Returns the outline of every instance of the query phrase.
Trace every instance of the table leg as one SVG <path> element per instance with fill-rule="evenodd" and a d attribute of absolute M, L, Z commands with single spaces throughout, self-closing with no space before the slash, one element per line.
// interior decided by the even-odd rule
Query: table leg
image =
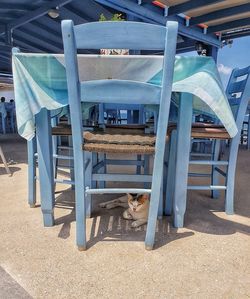
<path fill-rule="evenodd" d="M 49 111 L 43 108 L 36 116 L 36 126 L 37 144 L 38 156 L 39 178 L 40 185 L 41 207 L 43 215 L 44 226 L 50 227 L 54 225 L 54 204 L 55 200 L 54 195 L 53 162 L 52 151 L 52 143 L 51 128 L 50 115 Z"/>
<path fill-rule="evenodd" d="M 176 167 L 175 180 L 174 200 L 173 204 L 174 220 L 174 227 L 183 227 L 185 210 L 186 210 L 187 185 L 188 181 L 188 174 L 190 151 L 190 146 L 192 119 L 192 95 L 187 93 L 182 93 L 180 100 L 178 120 L 177 137 Z"/>
<path fill-rule="evenodd" d="M 35 153 L 37 152 L 36 137 L 33 137 L 33 139 L 28 141 L 27 143 L 28 155 L 28 202 L 31 208 L 35 207 L 36 203 L 36 160 Z"/>

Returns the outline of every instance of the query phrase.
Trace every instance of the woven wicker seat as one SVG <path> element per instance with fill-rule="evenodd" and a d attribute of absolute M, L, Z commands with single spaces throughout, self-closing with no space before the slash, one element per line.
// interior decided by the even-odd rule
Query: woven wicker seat
<path fill-rule="evenodd" d="M 56 126 L 52 128 L 52 135 L 67 136 L 73 135 L 72 134 L 71 125 L 69 124 L 61 123 Z"/>
<path fill-rule="evenodd" d="M 199 138 L 218 139 L 230 139 L 230 135 L 228 134 L 226 129 L 221 125 L 212 124 L 204 123 L 193 123 L 192 126 L 192 131 L 191 136 L 194 138 Z M 168 135 L 170 135 L 173 130 L 177 128 L 176 124 L 170 124 L 168 127 Z"/>
<path fill-rule="evenodd" d="M 94 132 L 84 131 L 84 142 L 83 149 L 87 151 L 94 152 L 117 153 L 152 154 L 154 153 L 154 149 L 156 137 L 154 135 L 144 134 L 146 135 L 138 134 L 121 134 L 109 132 L 109 130 L 106 132 Z"/>
<path fill-rule="evenodd" d="M 155 135 L 144 134 L 145 125 L 123 125 L 121 126 L 107 125 L 105 131 L 99 128 L 94 128 L 94 131 L 84 131 L 83 135 L 84 141 L 83 149 L 87 151 L 94 152 L 117 153 L 123 153 L 146 154 L 154 154 Z M 61 123 L 57 126 L 52 128 L 52 135 L 68 136 L 72 134 L 71 125 L 67 124 L 61 124 Z"/>

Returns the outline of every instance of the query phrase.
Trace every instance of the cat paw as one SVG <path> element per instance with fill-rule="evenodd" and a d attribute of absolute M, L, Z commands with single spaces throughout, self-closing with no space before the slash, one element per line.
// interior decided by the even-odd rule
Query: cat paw
<path fill-rule="evenodd" d="M 135 221 L 131 223 L 131 227 L 136 228 L 142 225 L 142 223 L 138 221 Z"/>
<path fill-rule="evenodd" d="M 116 205 L 111 203 L 112 204 L 108 204 L 104 207 L 107 209 L 111 209 L 116 207 Z"/>
<path fill-rule="evenodd" d="M 101 208 L 106 208 L 106 203 L 100 203 L 99 206 Z"/>
<path fill-rule="evenodd" d="M 133 219 L 131 214 L 128 213 L 126 209 L 123 213 L 123 218 L 126 219 L 130 220 Z"/>

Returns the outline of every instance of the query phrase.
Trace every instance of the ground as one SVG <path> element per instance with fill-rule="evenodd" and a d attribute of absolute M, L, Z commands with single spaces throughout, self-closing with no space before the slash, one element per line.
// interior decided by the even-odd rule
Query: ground
<path fill-rule="evenodd" d="M 149 252 L 144 249 L 145 226 L 139 229 L 130 229 L 130 222 L 121 218 L 122 208 L 107 211 L 99 209 L 95 204 L 93 217 L 87 221 L 88 250 L 80 253 L 75 246 L 74 193 L 66 186 L 60 186 L 56 191 L 55 226 L 50 228 L 44 228 L 39 203 L 39 193 L 37 208 L 30 208 L 27 203 L 27 157 L 25 141 L 15 135 L 1 136 L 0 141 L 13 173 L 12 177 L 6 175 L 2 164 L 0 164 L 1 197 L 0 202 L 0 299 L 19 298 L 166 298 L 250 298 L 250 292 L 250 152 L 244 149 L 240 150 L 237 169 L 235 199 L 235 215 L 229 216 L 224 213 L 223 193 L 219 200 L 212 200 L 207 192 L 196 191 L 188 193 L 188 202 L 184 229 L 173 229 L 171 218 L 167 217 L 158 222 L 155 250 Z"/>

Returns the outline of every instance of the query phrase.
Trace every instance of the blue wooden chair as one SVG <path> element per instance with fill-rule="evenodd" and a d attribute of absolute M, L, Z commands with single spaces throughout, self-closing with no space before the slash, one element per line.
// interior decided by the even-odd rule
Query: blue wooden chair
<path fill-rule="evenodd" d="M 52 136 L 53 158 L 53 163 L 54 183 L 65 184 L 69 185 L 74 186 L 73 167 L 73 162 L 72 145 L 70 145 L 70 139 L 72 134 L 70 125 L 63 123 L 58 123 L 58 114 L 60 117 L 60 112 L 57 114 L 51 116 Z M 36 182 L 38 178 L 37 175 L 36 169 L 38 157 L 37 150 L 37 145 L 36 136 L 32 140 L 27 141 L 28 163 L 28 203 L 32 209 L 36 206 Z M 70 179 L 57 179 L 58 168 L 63 169 L 70 169 Z M 68 145 L 61 145 L 58 139 L 61 137 L 64 137 L 68 139 Z M 60 161 L 68 161 L 68 165 L 57 164 Z M 65 149 L 69 153 L 65 154 Z"/>
<path fill-rule="evenodd" d="M 75 164 L 75 183 L 77 246 L 79 250 L 86 250 L 86 214 L 88 198 L 92 194 L 115 193 L 151 193 L 149 213 L 145 243 L 147 249 L 153 249 L 158 209 L 161 191 L 165 145 L 172 86 L 177 33 L 177 22 L 168 22 L 166 27 L 142 23 L 130 22 L 104 22 L 90 23 L 74 26 L 72 21 L 66 19 L 62 24 L 62 28 L 69 99 L 71 115 L 74 160 L 79 162 Z M 123 80 L 101 80 L 80 82 L 78 73 L 77 56 L 77 49 L 99 49 L 102 48 L 122 48 L 137 50 L 165 50 L 162 86 L 157 86 L 146 83 Z M 100 138 L 92 133 L 83 136 L 81 115 L 79 111 L 81 100 L 87 102 L 137 104 L 152 104 L 159 105 L 159 115 L 157 135 L 149 143 L 145 143 L 147 136 L 142 137 L 143 142 L 135 145 L 129 137 L 129 142 L 120 136 L 122 142 L 114 144 L 105 142 L 111 137 L 104 131 Z M 143 176 L 140 180 L 140 176 L 116 174 L 117 175 L 105 174 L 100 175 L 91 173 L 91 152 L 104 152 L 143 154 L 148 153 L 155 154 L 153 172 L 152 176 Z M 121 181 L 152 181 L 151 189 L 129 188 L 105 188 L 99 189 L 91 187 L 91 180 L 98 177 L 102 180 Z M 132 136 L 133 140 L 140 137 Z"/>
<path fill-rule="evenodd" d="M 212 140 L 215 140 L 214 146 L 210 160 L 198 159 L 190 160 L 190 165 L 196 165 L 211 166 L 211 175 L 208 174 L 211 180 L 211 185 L 186 185 L 187 190 L 212 190 L 212 197 L 217 198 L 220 190 L 225 190 L 225 210 L 227 214 L 234 214 L 234 194 L 235 174 L 238 151 L 241 135 L 241 131 L 250 98 L 250 66 L 246 67 L 247 68 L 233 70 L 226 90 L 226 94 L 233 113 L 235 117 L 236 124 L 238 129 L 238 133 L 235 137 L 231 139 L 225 128 L 220 125 L 213 125 L 205 124 L 195 127 L 193 125 L 191 134 L 192 138 L 204 138 Z M 170 215 L 173 209 L 175 219 L 174 223 L 176 227 L 180 227 L 183 225 L 184 215 L 186 207 L 186 198 L 184 200 L 176 198 L 173 188 L 174 183 L 168 185 L 166 202 L 166 213 Z M 175 173 L 174 163 L 176 147 L 176 134 L 175 130 L 171 137 L 170 154 L 172 156 L 172 160 L 170 160 L 170 167 L 167 173 Z M 229 140 L 229 149 L 228 158 L 225 160 L 220 160 L 220 146 L 222 140 Z M 189 173 L 189 176 L 207 176 L 207 174 L 199 173 Z M 219 177 L 221 174 L 225 179 L 225 184 L 221 185 L 219 183 Z M 170 177 L 167 181 L 174 180 L 174 179 Z M 176 216 L 178 213 L 178 219 Z"/>

